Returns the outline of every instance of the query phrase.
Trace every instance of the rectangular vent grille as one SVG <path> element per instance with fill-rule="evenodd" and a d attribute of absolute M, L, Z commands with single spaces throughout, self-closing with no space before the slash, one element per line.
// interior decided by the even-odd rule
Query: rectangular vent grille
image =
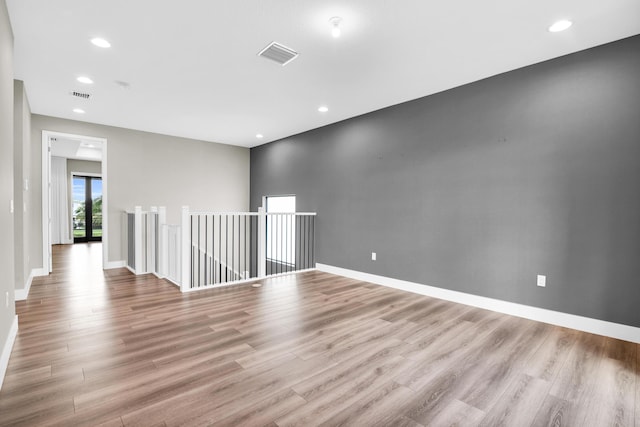
<path fill-rule="evenodd" d="M 88 93 L 83 93 L 75 91 L 72 91 L 71 94 L 72 96 L 84 99 L 89 99 L 91 95 Z"/>
<path fill-rule="evenodd" d="M 285 46 L 275 42 L 272 42 L 257 54 L 260 56 L 269 59 L 278 63 L 284 66 L 296 58 L 299 54 L 299 53 Z"/>

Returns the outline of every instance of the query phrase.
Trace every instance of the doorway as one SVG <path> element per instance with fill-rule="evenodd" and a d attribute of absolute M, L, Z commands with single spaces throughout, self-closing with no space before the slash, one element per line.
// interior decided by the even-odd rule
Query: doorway
<path fill-rule="evenodd" d="M 89 223 L 81 215 L 84 231 L 78 231 L 78 237 L 90 241 L 100 240 L 102 252 L 102 269 L 111 268 L 108 259 L 108 219 L 107 138 L 95 137 L 42 130 L 42 257 L 44 274 L 52 272 L 52 207 L 52 156 L 64 158 L 68 161 L 88 161 L 98 165 L 98 169 L 85 174 L 83 169 L 75 169 L 75 165 L 68 168 L 77 173 L 67 175 L 67 180 L 72 181 L 73 175 L 91 176 L 92 180 L 89 186 L 90 209 L 87 210 L 87 201 L 85 197 L 84 213 L 89 212 L 91 217 Z M 68 194 L 68 206 L 74 210 L 66 215 L 67 223 L 73 227 L 71 231 L 67 225 L 69 239 L 68 243 L 74 242 L 76 235 L 73 225 L 79 225 L 78 221 L 72 221 L 72 217 L 75 211 L 72 194 Z M 100 208 L 100 215 L 93 215 L 95 203 L 92 196 L 94 189 L 100 188 L 101 198 L 97 202 Z M 92 174 L 101 177 L 100 184 L 94 183 Z M 73 187 L 73 181 L 69 183 L 69 187 Z M 85 196 L 87 189 L 85 181 Z"/>
<path fill-rule="evenodd" d="M 102 177 L 73 175 L 72 182 L 72 213 L 73 237 L 74 243 L 77 243 L 102 240 Z"/>

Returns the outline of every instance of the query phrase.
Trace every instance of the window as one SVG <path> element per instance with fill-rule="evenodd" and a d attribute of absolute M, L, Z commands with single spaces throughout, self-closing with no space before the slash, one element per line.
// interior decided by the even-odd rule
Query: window
<path fill-rule="evenodd" d="M 295 239 L 296 219 L 295 215 L 286 215 L 291 213 L 295 213 L 296 196 L 268 196 L 266 199 L 266 208 L 267 218 L 267 249 L 266 256 L 271 268 L 277 269 L 279 264 L 285 264 L 289 266 L 295 266 Z"/>

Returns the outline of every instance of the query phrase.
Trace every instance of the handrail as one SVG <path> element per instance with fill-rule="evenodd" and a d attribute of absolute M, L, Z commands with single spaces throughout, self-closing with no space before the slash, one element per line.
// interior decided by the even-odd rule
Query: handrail
<path fill-rule="evenodd" d="M 180 225 L 166 224 L 166 208 L 162 207 L 143 211 L 139 205 L 132 211 L 125 211 L 129 218 L 125 222 L 129 237 L 128 268 L 136 274 L 152 273 L 172 281 L 184 292 L 258 279 L 270 276 L 315 268 L 315 212 L 265 212 L 262 208 L 257 212 L 191 212 L 187 206 L 182 207 Z"/>

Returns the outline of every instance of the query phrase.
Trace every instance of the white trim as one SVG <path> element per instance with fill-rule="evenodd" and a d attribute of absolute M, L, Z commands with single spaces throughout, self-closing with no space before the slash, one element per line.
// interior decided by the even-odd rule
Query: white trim
<path fill-rule="evenodd" d="M 420 284 L 357 271 L 318 263 L 316 267 L 318 271 L 330 273 L 406 291 L 502 313 L 528 319 L 610 337 L 633 342 L 640 343 L 640 328 L 551 310 L 504 301 Z"/>
<path fill-rule="evenodd" d="M 49 219 L 50 215 L 49 196 L 50 164 L 50 149 L 49 140 L 50 136 L 49 132 L 42 130 L 41 160 L 42 180 L 41 186 L 42 210 L 41 214 L 42 226 L 42 266 L 47 272 L 51 272 L 52 268 L 51 261 L 51 246 L 50 244 L 51 240 L 49 231 Z"/>
<path fill-rule="evenodd" d="M 36 269 L 32 269 L 23 289 L 16 289 L 14 292 L 14 297 L 15 301 L 19 301 L 26 300 L 28 296 L 32 282 L 34 277 L 42 276 L 46 276 L 49 274 L 42 268 L 38 268 Z"/>
<path fill-rule="evenodd" d="M 12 350 L 18 330 L 18 317 L 19 316 L 15 315 L 7 338 L 3 346 L 2 352 L 0 356 L 0 388 L 1 390 L 4 379 L 8 365 Z"/>
<path fill-rule="evenodd" d="M 113 261 L 107 262 L 107 263 L 104 267 L 105 270 L 112 269 L 122 268 L 126 267 L 126 261 L 122 260 L 118 261 Z"/>
<path fill-rule="evenodd" d="M 107 161 L 108 157 L 107 152 L 108 141 L 104 137 L 102 147 L 101 169 L 102 187 L 102 239 L 101 237 L 103 256 L 103 269 L 108 269 L 110 264 L 108 256 L 109 248 L 109 216 L 108 212 L 109 208 L 108 199 L 108 188 L 109 182 L 107 174 Z"/>

